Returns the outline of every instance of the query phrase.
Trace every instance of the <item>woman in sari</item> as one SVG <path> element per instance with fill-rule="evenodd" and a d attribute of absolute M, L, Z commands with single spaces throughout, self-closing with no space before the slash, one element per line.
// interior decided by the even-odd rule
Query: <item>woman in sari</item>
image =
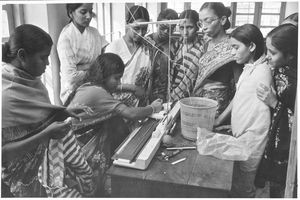
<path fill-rule="evenodd" d="M 51 105 L 47 90 L 39 78 L 45 71 L 46 67 L 49 63 L 48 58 L 53 43 L 49 35 L 41 29 L 32 25 L 26 24 L 17 27 L 7 43 L 2 47 L 2 58 L 4 62 L 2 64 L 2 192 L 2 197 L 12 196 L 21 197 L 31 197 L 44 196 L 45 192 L 38 181 L 38 169 L 43 159 L 49 140 L 62 138 L 67 135 L 71 127 L 70 122 L 64 120 L 69 116 L 75 116 L 73 111 L 80 111 L 80 109 L 66 109 L 62 107 Z M 80 169 L 84 172 L 91 173 L 91 171 L 87 164 L 83 162 Z M 83 179 L 86 184 L 91 178 L 91 174 Z"/>
<path fill-rule="evenodd" d="M 78 4 L 66 4 L 67 14 L 70 19 L 70 23 L 65 26 L 60 34 L 57 45 L 57 49 L 60 62 L 61 78 L 61 82 L 57 84 L 58 86 L 57 90 L 60 95 L 61 101 L 57 94 L 56 101 L 61 105 L 65 102 L 68 97 L 72 92 L 76 86 L 76 82 L 80 82 L 85 76 L 86 72 L 91 64 L 101 53 L 102 49 L 107 43 L 103 37 L 99 34 L 98 30 L 94 28 L 89 26 L 89 25 L 94 14 L 93 11 L 93 5 L 94 4 L 90 3 Z"/>
<path fill-rule="evenodd" d="M 222 3 L 214 2 L 209 2 L 202 5 L 199 15 L 199 25 L 206 37 L 211 39 L 205 44 L 205 52 L 199 61 L 199 68 L 196 83 L 193 92 L 193 96 L 206 97 L 218 101 L 218 107 L 216 117 L 223 112 L 228 105 L 233 96 L 234 87 L 234 83 L 236 83 L 242 70 L 241 66 L 237 65 L 231 52 L 232 48 L 230 44 L 229 38 L 226 34 L 226 30 L 231 26 L 228 18 L 231 14 L 230 9 L 225 7 Z"/>
<path fill-rule="evenodd" d="M 150 67 L 151 65 L 149 48 L 145 45 L 143 40 L 148 28 L 148 25 L 138 25 L 134 26 L 126 26 L 126 33 L 123 37 L 119 39 L 114 41 L 107 46 L 105 50 L 106 53 L 110 52 L 119 55 L 125 64 L 125 70 L 121 80 L 121 84 L 118 88 L 117 92 L 114 96 L 118 99 L 123 101 L 126 105 L 131 106 L 145 105 L 147 103 L 147 99 L 142 98 L 145 94 L 150 75 Z M 134 24 L 136 22 L 149 22 L 149 14 L 146 8 L 137 5 L 130 8 L 126 16 L 126 25 Z"/>
<path fill-rule="evenodd" d="M 152 68 L 153 72 L 151 74 L 150 80 L 149 87 L 152 87 L 146 92 L 149 93 L 149 100 L 150 102 L 158 98 L 159 98 L 166 102 L 168 92 L 167 88 L 168 84 L 168 68 L 170 60 L 174 60 L 175 43 L 175 39 L 171 37 L 177 24 L 172 24 L 171 26 L 167 24 L 157 24 L 158 31 L 154 33 L 147 36 L 147 40 L 155 46 L 151 52 L 151 56 Z M 157 19 L 157 21 L 175 20 L 179 18 L 177 12 L 171 9 L 166 9 L 161 11 Z"/>
<path fill-rule="evenodd" d="M 231 113 L 231 119 L 232 135 L 227 135 L 215 133 L 208 133 L 202 128 L 198 145 L 198 150 L 201 154 L 212 155 L 218 158 L 235 161 L 233 171 L 231 191 L 230 193 L 231 197 L 248 198 L 255 196 L 255 189 L 254 182 L 257 169 L 263 154 L 264 149 L 267 142 L 270 123 L 270 109 L 261 100 L 257 98 L 256 90 L 260 82 L 267 85 L 272 84 L 272 76 L 271 71 L 266 61 L 264 51 L 264 37 L 257 26 L 250 24 L 246 24 L 236 28 L 231 34 L 230 41 L 233 49 L 232 53 L 237 63 L 242 64 L 246 64 L 238 81 L 235 95 L 229 106 L 229 112 L 225 112 L 227 118 Z"/>
<path fill-rule="evenodd" d="M 199 20 L 199 16 L 197 12 L 193 10 L 185 10 L 180 14 L 179 19 L 185 19 L 179 24 L 179 28 L 181 36 L 180 40 L 177 44 L 177 49 L 175 54 L 175 58 L 170 72 L 171 80 L 171 86 L 170 97 L 172 101 L 180 99 L 186 97 L 191 96 L 193 88 L 194 87 L 199 65 L 199 59 L 203 52 L 203 42 L 199 38 L 197 34 L 198 28 L 197 24 Z"/>
<path fill-rule="evenodd" d="M 96 196 L 103 196 L 104 194 L 105 172 L 111 163 L 110 156 L 129 133 L 128 128 L 124 123 L 123 118 L 133 120 L 138 120 L 143 119 L 155 112 L 159 112 L 162 108 L 162 104 L 161 100 L 157 100 L 145 107 L 128 107 L 121 101 L 113 98 L 112 94 L 120 84 L 120 80 L 123 75 L 125 66 L 122 60 L 118 55 L 111 53 L 104 53 L 97 58 L 88 71 L 88 73 L 83 83 L 73 94 L 69 104 L 71 107 L 78 104 L 90 107 L 93 111 L 91 115 L 86 114 L 81 116 L 81 121 L 73 122 L 73 129 L 84 152 L 89 164 L 93 170 L 94 174 L 94 179 L 97 190 Z"/>
<path fill-rule="evenodd" d="M 270 197 L 278 198 L 282 198 L 284 192 L 286 180 L 291 136 L 291 130 L 293 119 L 294 110 L 297 86 L 297 66 L 298 44 L 298 28 L 291 24 L 284 24 L 273 29 L 266 37 L 266 41 L 268 64 L 273 69 L 274 84 L 275 88 L 273 88 L 269 85 L 260 85 L 257 89 L 257 97 L 272 109 L 272 118 L 271 125 L 268 136 L 269 140 L 265 149 L 264 153 L 257 175 L 257 182 L 264 181 L 270 181 Z"/>

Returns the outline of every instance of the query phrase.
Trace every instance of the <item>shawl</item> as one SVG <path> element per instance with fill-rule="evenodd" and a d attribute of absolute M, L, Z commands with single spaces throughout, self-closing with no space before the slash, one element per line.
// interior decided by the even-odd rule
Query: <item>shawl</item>
<path fill-rule="evenodd" d="M 48 94 L 47 90 L 39 78 L 35 78 L 30 75 L 24 71 L 15 67 L 12 65 L 2 63 L 2 114 L 2 144 L 16 140 L 22 138 L 26 136 L 34 129 L 40 126 L 51 116 L 55 113 L 59 111 L 63 111 L 65 107 L 56 106 L 51 104 Z"/>
<path fill-rule="evenodd" d="M 2 146 L 8 143 L 22 140 L 31 136 L 39 133 L 53 122 L 59 120 L 63 120 L 67 117 L 64 113 L 64 107 L 56 106 L 51 104 L 49 99 L 47 90 L 39 78 L 32 77 L 30 74 L 10 64 L 2 63 Z M 25 183 L 29 185 L 36 179 L 38 167 L 42 160 L 46 146 L 40 144 L 31 151 L 25 153 L 22 158 L 18 157 L 11 161 L 2 163 L 2 180 L 11 188 L 11 192 L 16 196 L 23 196 L 24 191 L 22 189 Z"/>

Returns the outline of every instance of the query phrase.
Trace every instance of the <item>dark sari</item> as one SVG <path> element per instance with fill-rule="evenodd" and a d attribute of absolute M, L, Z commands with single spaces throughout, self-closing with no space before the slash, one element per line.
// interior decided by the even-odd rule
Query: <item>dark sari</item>
<path fill-rule="evenodd" d="M 286 177 L 287 173 L 287 169 L 289 154 L 290 141 L 291 137 L 291 128 L 292 116 L 294 112 L 295 101 L 297 85 L 297 69 L 294 67 L 285 66 L 274 70 L 274 83 L 277 96 L 278 102 L 275 108 L 272 113 L 272 117 L 271 126 L 269 132 L 269 140 L 265 149 L 264 154 L 257 172 L 257 176 L 256 177 L 257 181 L 266 180 L 271 181 L 277 183 L 281 185 L 285 185 Z"/>

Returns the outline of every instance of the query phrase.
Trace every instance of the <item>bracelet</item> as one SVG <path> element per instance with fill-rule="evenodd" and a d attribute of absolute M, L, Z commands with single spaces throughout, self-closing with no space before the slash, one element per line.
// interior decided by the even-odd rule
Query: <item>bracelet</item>
<path fill-rule="evenodd" d="M 122 93 L 122 83 L 120 86 L 120 90 Z"/>

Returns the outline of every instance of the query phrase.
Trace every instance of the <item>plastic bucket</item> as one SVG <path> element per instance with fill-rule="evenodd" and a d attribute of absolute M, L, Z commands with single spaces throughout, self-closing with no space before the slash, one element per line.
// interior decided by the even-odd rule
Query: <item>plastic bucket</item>
<path fill-rule="evenodd" d="M 212 130 L 215 118 L 215 116 L 218 105 L 217 101 L 206 98 L 196 97 L 189 97 L 180 100 L 181 123 L 181 132 L 184 138 L 191 140 L 196 140 L 197 136 L 197 127 L 204 128 L 209 129 L 207 130 Z"/>

